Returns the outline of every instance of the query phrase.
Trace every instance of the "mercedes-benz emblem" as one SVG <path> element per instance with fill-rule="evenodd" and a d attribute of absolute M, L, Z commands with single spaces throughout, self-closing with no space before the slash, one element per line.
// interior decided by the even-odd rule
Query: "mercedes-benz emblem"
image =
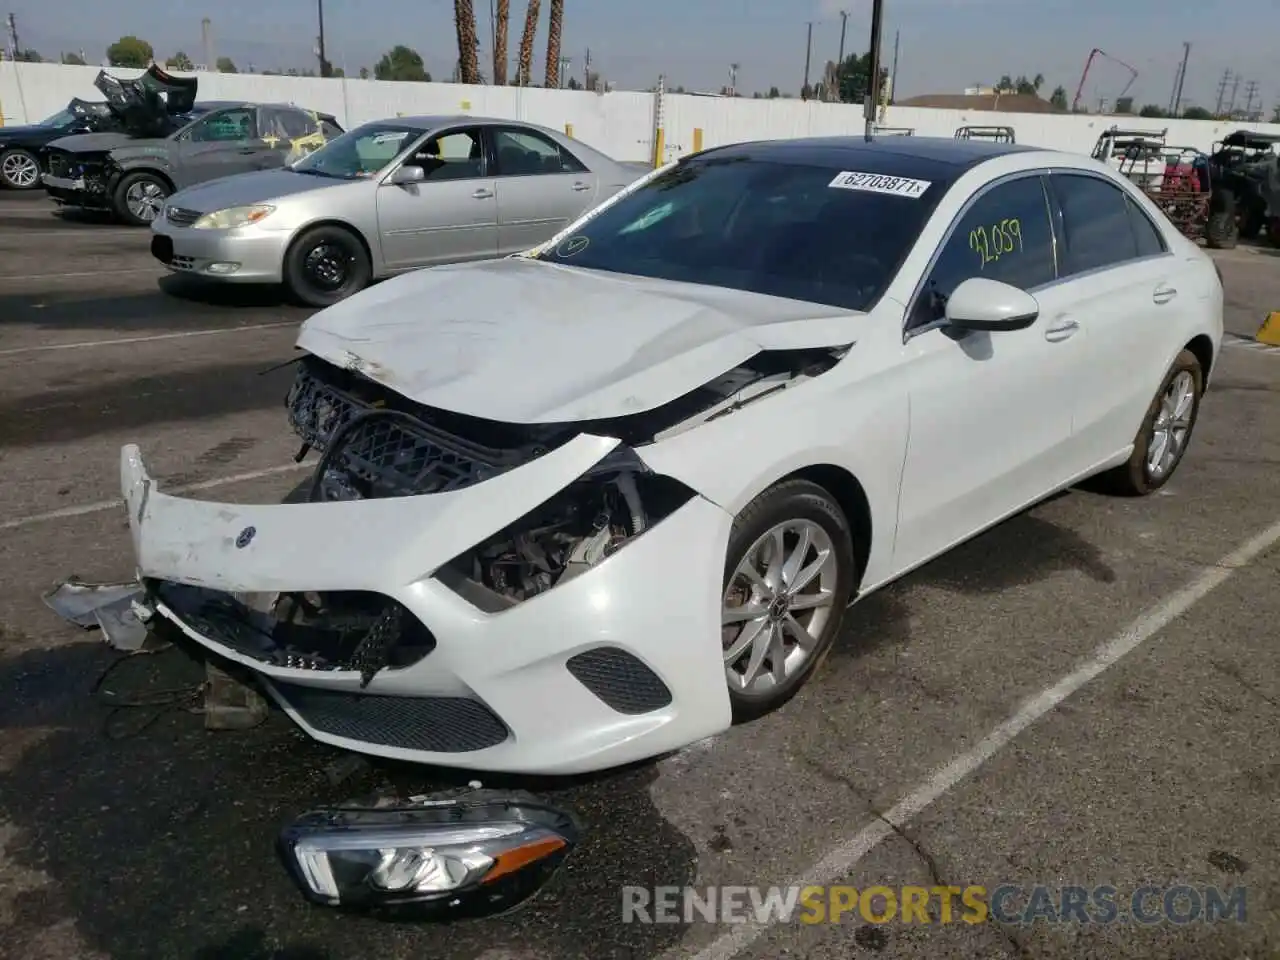
<path fill-rule="evenodd" d="M 235 541 L 235 546 L 240 549 L 247 547 L 252 541 L 256 534 L 256 528 L 253 526 L 247 526 L 239 533 Z"/>

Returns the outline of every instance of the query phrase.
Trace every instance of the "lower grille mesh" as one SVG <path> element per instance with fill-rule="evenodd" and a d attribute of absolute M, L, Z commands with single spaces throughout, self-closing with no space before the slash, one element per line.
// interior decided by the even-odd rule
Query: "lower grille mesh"
<path fill-rule="evenodd" d="M 569 659 L 566 666 L 570 673 L 603 702 L 619 713 L 634 715 L 647 713 L 664 708 L 672 702 L 671 692 L 659 677 L 636 657 L 621 649 L 601 647 L 580 653 Z"/>

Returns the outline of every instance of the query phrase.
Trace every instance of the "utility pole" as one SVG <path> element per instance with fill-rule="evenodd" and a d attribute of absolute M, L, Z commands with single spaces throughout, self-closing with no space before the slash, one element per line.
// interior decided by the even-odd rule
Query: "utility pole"
<path fill-rule="evenodd" d="M 803 87 L 801 88 L 802 99 L 809 87 L 811 60 L 813 22 L 809 21 L 807 25 L 807 37 Z"/>
<path fill-rule="evenodd" d="M 895 35 L 894 54 L 890 79 L 889 102 L 892 105 L 896 99 L 896 80 L 898 73 L 900 30 L 896 30 Z"/>
<path fill-rule="evenodd" d="M 9 38 L 10 56 L 10 60 L 17 61 L 21 53 L 17 31 L 15 14 L 11 13 L 8 14 L 7 22 Z"/>
<path fill-rule="evenodd" d="M 1170 114 L 1175 117 L 1180 114 L 1187 67 L 1191 46 L 1190 42 L 1184 42 L 1184 53 L 1178 76 L 1175 96 L 1173 106 Z"/>
<path fill-rule="evenodd" d="M 874 134 L 879 96 L 881 62 L 882 28 L 884 0 L 873 0 L 867 88 L 864 105 L 865 129 L 865 139 L 871 142 Z"/>
<path fill-rule="evenodd" d="M 1182 76 L 1183 66 L 1181 61 L 1176 69 L 1167 110 L 1169 116 L 1176 116 L 1175 107 L 1178 87 Z"/>
<path fill-rule="evenodd" d="M 729 79 L 729 97 L 736 97 L 736 77 L 739 66 L 738 62 L 730 64 Z"/>
<path fill-rule="evenodd" d="M 324 22 L 323 0 L 317 0 L 318 24 L 318 34 L 317 47 L 319 62 L 319 76 L 324 77 L 330 76 L 329 64 L 326 56 Z"/>
<path fill-rule="evenodd" d="M 1249 121 L 1253 121 L 1253 109 L 1258 87 L 1257 81 L 1249 81 L 1246 87 L 1246 97 L 1245 120 Z"/>
<path fill-rule="evenodd" d="M 588 47 L 585 52 L 584 63 L 584 90 L 591 90 L 590 80 L 591 66 L 591 54 Z"/>
<path fill-rule="evenodd" d="M 838 13 L 841 19 L 841 27 L 837 65 L 838 70 L 842 70 L 845 57 L 845 47 L 848 12 L 843 10 Z"/>
<path fill-rule="evenodd" d="M 1225 99 L 1227 87 L 1231 80 L 1232 72 L 1229 68 L 1225 70 L 1218 86 L 1216 103 L 1214 112 L 1215 116 L 1221 115 Z"/>

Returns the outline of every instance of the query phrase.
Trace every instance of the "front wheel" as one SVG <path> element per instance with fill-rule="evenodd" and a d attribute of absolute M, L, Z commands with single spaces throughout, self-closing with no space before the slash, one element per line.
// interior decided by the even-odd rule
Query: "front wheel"
<path fill-rule="evenodd" d="M 283 274 L 285 284 L 292 296 L 306 306 L 323 308 L 338 302 L 363 289 L 370 281 L 372 269 L 369 256 L 360 240 L 349 230 L 336 226 L 321 226 L 306 232 L 292 244 L 285 258 Z"/>
<path fill-rule="evenodd" d="M 1198 415 L 1203 386 L 1203 370 L 1199 361 L 1190 350 L 1183 350 L 1178 356 L 1154 397 L 1135 439 L 1133 453 L 1127 463 L 1110 471 L 1103 476 L 1104 483 L 1115 493 L 1128 496 L 1144 496 L 1155 492 L 1167 483 L 1181 462 L 1191 438 Z"/>
<path fill-rule="evenodd" d="M 33 190 L 41 186 L 40 168 L 36 156 L 28 150 L 16 148 L 0 152 L 0 184 L 12 190 Z"/>
<path fill-rule="evenodd" d="M 824 489 L 806 480 L 780 482 L 759 495 L 739 514 L 731 535 L 726 561 L 722 602 L 722 643 L 724 667 L 734 722 L 745 722 L 772 711 L 790 699 L 822 662 L 836 637 L 857 579 L 850 525 L 840 507 Z"/>
<path fill-rule="evenodd" d="M 1205 236 L 1208 247 L 1216 249 L 1232 249 L 1236 247 L 1240 234 L 1239 225 L 1237 221 L 1237 207 L 1234 195 L 1223 189 L 1211 199 L 1211 210 L 1205 230 Z"/>
<path fill-rule="evenodd" d="M 170 191 L 168 183 L 158 176 L 148 172 L 140 171 L 124 176 L 117 186 L 114 197 L 115 212 L 125 223 L 134 226 L 150 226 L 160 215 Z"/>

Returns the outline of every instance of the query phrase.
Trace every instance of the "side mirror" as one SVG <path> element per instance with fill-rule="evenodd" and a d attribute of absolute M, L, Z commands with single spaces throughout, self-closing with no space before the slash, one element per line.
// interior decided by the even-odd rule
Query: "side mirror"
<path fill-rule="evenodd" d="M 409 165 L 402 165 L 393 173 L 389 179 L 389 183 L 396 185 L 406 185 L 420 183 L 425 180 L 425 173 L 421 167 Z"/>
<path fill-rule="evenodd" d="M 982 277 L 973 277 L 961 283 L 946 301 L 945 316 L 948 325 L 959 329 L 982 331 L 1013 331 L 1027 328 L 1034 323 L 1039 314 L 1039 305 L 1036 299 L 1026 292 L 1007 284 Z"/>

